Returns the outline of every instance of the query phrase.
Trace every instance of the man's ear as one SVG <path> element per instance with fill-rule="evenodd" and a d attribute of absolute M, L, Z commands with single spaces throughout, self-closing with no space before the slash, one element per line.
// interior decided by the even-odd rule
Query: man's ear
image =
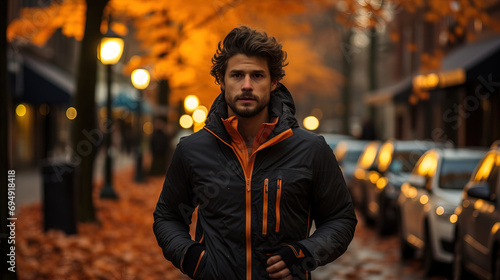
<path fill-rule="evenodd" d="M 221 91 L 225 91 L 225 87 L 224 82 L 220 82 L 220 85 Z"/>
<path fill-rule="evenodd" d="M 278 81 L 276 80 L 274 81 L 272 81 L 271 84 L 271 92 L 273 92 L 277 87 Z"/>

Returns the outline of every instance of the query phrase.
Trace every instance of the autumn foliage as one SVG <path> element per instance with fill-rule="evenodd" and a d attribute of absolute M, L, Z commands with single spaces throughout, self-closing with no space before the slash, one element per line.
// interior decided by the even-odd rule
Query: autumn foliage
<path fill-rule="evenodd" d="M 219 92 L 213 78 L 209 75 L 211 60 L 219 42 L 233 28 L 242 24 L 246 24 L 275 36 L 282 42 L 288 54 L 290 64 L 286 69 L 285 84 L 298 96 L 313 94 L 335 94 L 342 78 L 336 71 L 327 66 L 304 37 L 311 31 L 307 16 L 311 16 L 326 4 L 324 0 L 308 1 L 303 0 L 279 1 L 217 0 L 213 1 L 195 0 L 191 1 L 173 0 L 110 0 L 105 12 L 112 17 L 111 29 L 117 33 L 128 36 L 127 42 L 135 41 L 134 48 L 138 54 L 128 61 L 124 61 L 123 74 L 127 76 L 138 67 L 150 69 L 153 80 L 168 79 L 171 89 L 171 105 L 190 94 L 196 94 L 207 108 Z M 62 0 L 53 2 L 49 6 L 40 8 L 28 8 L 23 10 L 21 17 L 11 22 L 8 29 L 8 40 L 28 41 L 37 45 L 43 45 L 51 36 L 56 29 L 61 28 L 63 34 L 81 41 L 83 31 L 85 0 Z M 102 22 L 101 29 L 103 33 L 108 29 L 107 15 Z"/>
<path fill-rule="evenodd" d="M 141 184 L 133 183 L 133 170 L 129 169 L 121 172 L 115 176 L 115 189 L 121 198 L 117 201 L 98 199 L 99 187 L 95 190 L 95 197 L 96 211 L 101 224 L 78 224 L 78 235 L 66 235 L 59 231 L 43 232 L 43 216 L 40 204 L 31 205 L 22 209 L 19 216 L 16 240 L 17 267 L 19 280 L 88 279 L 103 279 L 112 280 L 139 279 L 143 280 L 152 279 L 188 279 L 169 262 L 165 260 L 152 231 L 153 218 L 152 214 L 161 190 L 163 178 L 149 178 L 147 183 Z"/>

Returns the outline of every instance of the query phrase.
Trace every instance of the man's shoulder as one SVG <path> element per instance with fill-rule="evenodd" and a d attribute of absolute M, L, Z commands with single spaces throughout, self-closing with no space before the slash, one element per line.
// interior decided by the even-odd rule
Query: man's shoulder
<path fill-rule="evenodd" d="M 294 130 L 293 128 L 293 133 L 294 137 L 298 140 L 301 140 L 316 144 L 321 144 L 326 143 L 324 137 L 319 134 L 306 130 L 302 128 L 295 128 Z"/>
<path fill-rule="evenodd" d="M 210 142 L 211 137 L 209 137 L 209 133 L 204 129 L 200 129 L 200 130 L 194 133 L 180 138 L 178 145 L 183 146 L 193 146 L 207 144 L 209 140 Z"/>

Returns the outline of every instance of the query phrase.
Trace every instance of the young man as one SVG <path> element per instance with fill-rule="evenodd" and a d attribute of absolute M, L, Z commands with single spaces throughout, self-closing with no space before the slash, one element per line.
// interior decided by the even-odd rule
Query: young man
<path fill-rule="evenodd" d="M 280 81 L 284 75 L 286 54 L 276 39 L 242 25 L 232 30 L 220 45 L 212 60 L 213 64 L 211 73 L 223 91 L 215 100 L 210 110 L 205 128 L 181 140 L 176 149 L 155 212 L 153 229 L 165 257 L 190 277 L 198 279 L 293 279 L 310 279 L 310 270 L 334 260 L 344 253 L 352 239 L 357 221 L 348 191 L 333 153 L 322 137 L 299 128 L 294 116 L 295 108 L 291 95 Z M 198 206 L 198 216 L 195 241 L 190 240 L 189 229 L 192 211 Z M 311 221 L 315 221 L 316 231 L 310 236 Z"/>

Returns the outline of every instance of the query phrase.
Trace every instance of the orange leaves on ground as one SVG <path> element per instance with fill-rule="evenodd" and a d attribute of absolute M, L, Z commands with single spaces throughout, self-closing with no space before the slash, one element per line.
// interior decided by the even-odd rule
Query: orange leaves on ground
<path fill-rule="evenodd" d="M 151 178 L 147 183 L 141 184 L 133 183 L 133 173 L 131 169 L 115 176 L 115 189 L 120 197 L 118 201 L 96 200 L 96 206 L 100 225 L 92 224 L 78 224 L 78 235 L 68 236 L 59 231 L 51 231 L 44 233 L 42 227 L 43 218 L 40 205 L 33 205 L 22 209 L 19 218 L 19 225 L 16 240 L 18 258 L 19 280 L 37 279 L 105 279 L 110 280 L 117 279 L 188 279 L 169 262 L 165 260 L 153 234 L 152 227 L 153 219 L 152 215 L 162 186 L 162 178 Z"/>

